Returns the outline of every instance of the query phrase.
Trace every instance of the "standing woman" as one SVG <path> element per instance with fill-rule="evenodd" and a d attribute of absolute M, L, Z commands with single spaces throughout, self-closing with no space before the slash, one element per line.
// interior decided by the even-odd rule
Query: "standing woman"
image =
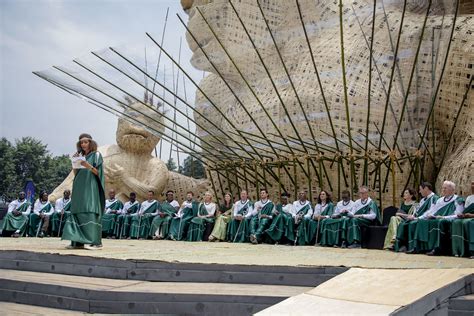
<path fill-rule="evenodd" d="M 208 241 L 225 241 L 227 233 L 227 224 L 231 221 L 232 217 L 232 213 L 233 205 L 232 198 L 231 194 L 227 192 L 224 196 L 224 203 L 220 205 L 215 222 L 215 225 L 211 234 Z"/>
<path fill-rule="evenodd" d="M 97 150 L 97 144 L 89 134 L 80 134 L 77 146 L 77 153 L 73 156 L 86 158 L 81 163 L 83 168 L 74 170 L 75 175 L 73 183 L 70 212 L 71 213 L 65 224 L 62 237 L 63 240 L 71 240 L 71 245 L 66 248 L 71 249 L 83 249 L 85 244 L 91 245 L 91 249 L 102 247 L 101 238 L 101 218 L 105 208 L 105 196 L 104 191 L 105 183 L 103 171 L 103 159 L 101 155 Z"/>

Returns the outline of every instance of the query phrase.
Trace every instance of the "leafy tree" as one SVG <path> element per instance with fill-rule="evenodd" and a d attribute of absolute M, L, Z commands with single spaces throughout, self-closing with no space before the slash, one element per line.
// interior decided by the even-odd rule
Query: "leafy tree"
<path fill-rule="evenodd" d="M 8 200 L 15 199 L 19 191 L 23 190 L 27 180 L 32 180 L 37 189 L 37 194 L 41 189 L 50 192 L 61 183 L 71 170 L 70 161 L 67 155 L 52 157 L 46 146 L 39 140 L 29 137 L 25 137 L 16 141 L 14 146 L 5 137 L 0 140 L 0 170 L 0 196 Z"/>
<path fill-rule="evenodd" d="M 206 174 L 204 166 L 201 161 L 197 160 L 194 158 L 190 156 L 188 156 L 184 161 L 182 168 L 181 165 L 179 171 L 179 172 L 184 175 L 192 177 L 199 179 L 206 178 Z"/>
<path fill-rule="evenodd" d="M 175 171 L 177 168 L 177 166 L 173 158 L 171 158 L 167 161 L 166 165 L 169 171 Z"/>

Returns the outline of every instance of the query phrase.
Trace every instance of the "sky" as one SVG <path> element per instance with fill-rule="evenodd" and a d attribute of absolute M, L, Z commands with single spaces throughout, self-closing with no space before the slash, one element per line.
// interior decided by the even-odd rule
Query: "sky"
<path fill-rule="evenodd" d="M 182 37 L 181 64 L 197 79 L 202 78 L 202 72 L 192 68 L 189 62 L 191 53 L 184 38 L 185 30 L 176 16 L 177 12 L 187 22 L 187 16 L 182 9 L 179 0 L 0 0 L 0 137 L 5 137 L 12 142 L 26 136 L 31 136 L 41 140 L 48 148 L 53 155 L 68 154 L 73 153 L 78 135 L 83 132 L 89 133 L 102 145 L 115 143 L 116 117 L 80 99 L 65 92 L 36 76 L 31 72 L 47 69 L 54 65 L 60 66 L 69 63 L 75 58 L 90 55 L 90 52 L 110 47 L 133 49 L 141 52 L 146 48 L 151 52 L 154 44 L 146 37 L 145 32 L 149 32 L 155 39 L 161 39 L 167 8 L 169 8 L 169 15 L 164 42 L 165 49 L 176 57 L 179 51 L 179 42 Z M 187 90 L 188 100 L 194 101 L 194 90 L 190 84 Z M 162 56 L 162 63 L 170 74 L 171 62 Z M 162 156 L 168 157 L 169 145 L 164 144 Z M 157 57 L 150 54 L 149 59 Z"/>

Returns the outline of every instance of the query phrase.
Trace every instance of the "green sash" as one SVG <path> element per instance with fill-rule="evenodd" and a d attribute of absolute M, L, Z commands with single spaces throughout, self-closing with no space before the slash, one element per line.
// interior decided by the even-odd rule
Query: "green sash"
<path fill-rule="evenodd" d="M 468 214 L 466 213 L 473 214 L 474 214 L 474 203 L 471 203 L 468 207 L 464 209 L 463 214 Z"/>
<path fill-rule="evenodd" d="M 430 209 L 432 204 L 436 202 L 439 198 L 440 197 L 435 194 L 433 196 L 425 201 L 416 212 L 416 216 L 418 217 L 422 215 L 428 210 Z"/>
<path fill-rule="evenodd" d="M 456 209 L 456 201 L 458 204 L 462 204 L 464 203 L 464 199 L 461 197 L 456 198 L 458 199 L 454 199 L 447 204 L 441 208 L 437 210 L 435 214 L 432 215 L 437 216 L 449 216 L 454 214 Z"/>
<path fill-rule="evenodd" d="M 237 215 L 244 215 L 244 213 L 248 213 L 248 209 L 249 207 L 253 207 L 253 203 L 250 201 L 248 201 L 245 205 L 245 206 L 240 209 L 237 213 Z"/>
<path fill-rule="evenodd" d="M 322 211 L 320 215 L 323 216 L 331 216 L 333 214 L 334 206 L 332 202 L 331 202 L 327 204 L 324 210 L 325 211 Z"/>
<path fill-rule="evenodd" d="M 206 208 L 205 207 L 204 203 L 201 202 L 199 205 L 198 211 L 197 215 L 208 215 L 208 212 Z"/>
<path fill-rule="evenodd" d="M 22 204 L 16 208 L 16 211 L 19 212 L 26 212 L 26 211 L 30 205 L 31 204 L 27 201 L 24 201 L 23 204 Z"/>
<path fill-rule="evenodd" d="M 298 211 L 297 214 L 299 214 L 306 215 L 310 208 L 311 208 L 311 204 L 309 203 L 307 204 Z"/>
<path fill-rule="evenodd" d="M 131 205 L 130 208 L 127 209 L 127 214 L 133 214 L 137 212 L 138 211 L 140 207 L 140 203 L 137 203 L 133 202 L 135 203 Z"/>
<path fill-rule="evenodd" d="M 377 206 L 373 200 L 371 200 L 371 202 L 366 205 L 358 210 L 356 212 L 354 215 L 362 215 L 370 213 L 371 210 L 373 210 L 376 215 L 376 220 L 380 223 L 381 223 L 380 214 L 379 210 Z"/>
<path fill-rule="evenodd" d="M 123 208 L 123 206 L 120 200 L 116 199 L 113 203 L 108 206 L 108 209 L 113 210 L 118 210 L 122 208 Z"/>
<path fill-rule="evenodd" d="M 63 211 L 65 212 L 69 212 L 70 210 L 71 204 L 71 200 L 70 198 L 66 204 L 63 204 Z"/>
<path fill-rule="evenodd" d="M 52 206 L 49 201 L 39 210 L 39 213 L 47 212 L 50 211 L 50 210 Z"/>
<path fill-rule="evenodd" d="M 267 215 L 271 215 L 274 208 L 274 206 L 273 202 L 270 201 L 265 204 L 262 209 L 259 210 L 260 214 Z"/>
<path fill-rule="evenodd" d="M 153 203 L 148 206 L 148 208 L 146 208 L 143 212 L 143 214 L 148 213 L 152 213 L 156 211 L 158 207 L 158 202 L 155 200 Z"/>
<path fill-rule="evenodd" d="M 166 214 L 167 215 L 171 216 L 177 212 L 175 208 L 175 207 L 172 206 L 168 201 L 164 201 L 161 205 L 161 212 Z"/>

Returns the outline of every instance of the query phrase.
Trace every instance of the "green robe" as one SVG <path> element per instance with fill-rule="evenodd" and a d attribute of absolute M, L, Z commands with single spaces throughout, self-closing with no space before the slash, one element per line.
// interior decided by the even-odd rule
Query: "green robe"
<path fill-rule="evenodd" d="M 331 218 L 316 220 L 312 218 L 305 218 L 302 224 L 303 224 L 305 228 L 306 234 L 298 237 L 298 240 L 304 241 L 306 245 L 315 244 L 317 237 L 318 243 L 320 242 L 321 232 L 321 227 L 326 220 Z M 331 202 L 329 202 L 321 213 L 320 216 L 332 216 L 334 211 L 334 204 Z M 318 224 L 319 226 L 319 235 L 317 236 L 316 235 L 318 232 Z"/>
<path fill-rule="evenodd" d="M 117 223 L 117 219 L 119 214 L 115 213 L 104 213 L 102 219 L 102 234 L 108 237 L 114 235 L 115 227 Z M 115 200 L 115 201 L 107 207 L 108 209 L 117 211 L 122 209 L 123 208 L 123 204 L 120 200 L 116 199 Z"/>
<path fill-rule="evenodd" d="M 15 231 L 19 230 L 20 235 L 23 236 L 28 228 L 28 216 L 23 213 L 27 211 L 31 204 L 26 200 L 19 206 L 15 210 L 22 213 L 16 216 L 11 213 L 7 213 L 3 219 L 2 230 L 5 231 L 11 231 L 15 232 Z"/>
<path fill-rule="evenodd" d="M 120 239 L 129 237 L 130 233 L 131 219 L 131 215 L 137 213 L 140 208 L 140 203 L 137 202 L 139 201 L 135 201 L 132 206 L 129 207 L 126 212 L 119 215 L 118 216 L 116 220 L 116 224 L 114 228 L 114 235 L 118 238 Z"/>
<path fill-rule="evenodd" d="M 312 207 L 311 203 L 309 203 L 306 205 L 298 211 L 297 210 L 296 217 L 291 217 L 291 223 L 290 225 L 293 232 L 293 238 L 289 240 L 294 242 L 295 244 L 300 245 L 305 245 L 306 243 L 307 229 L 307 225 L 305 225 L 305 220 L 304 216 L 312 209 Z M 298 222 L 298 217 L 300 217 L 300 219 Z M 296 208 L 295 211 L 296 213 Z"/>
<path fill-rule="evenodd" d="M 62 232 L 64 228 L 64 225 L 67 220 L 68 216 L 70 215 L 71 199 L 69 199 L 67 204 L 63 207 L 64 212 L 61 219 L 61 212 L 56 210 L 56 212 L 55 213 L 51 215 L 51 219 L 50 219 L 52 234 L 54 236 L 61 236 Z"/>
<path fill-rule="evenodd" d="M 183 208 L 181 217 L 176 217 L 172 218 L 168 236 L 168 238 L 174 240 L 178 241 L 183 240 L 187 233 L 190 221 L 196 216 L 198 211 L 199 203 L 193 200 L 190 207 Z"/>
<path fill-rule="evenodd" d="M 151 227 L 149 231 L 149 236 L 151 237 L 156 236 L 160 236 L 164 239 L 168 238 L 170 224 L 172 219 L 174 215 L 177 211 L 174 206 L 172 206 L 169 202 L 165 200 L 161 205 L 160 214 L 154 218 L 151 224 Z"/>
<path fill-rule="evenodd" d="M 105 208 L 105 193 L 104 195 L 105 182 L 103 170 L 103 160 L 100 152 L 91 152 L 86 156 L 86 160 L 99 172 L 97 176 L 88 169 L 78 169 L 74 179 L 71 200 L 71 213 L 65 224 L 62 239 L 65 240 L 71 240 L 73 246 L 79 246 L 84 244 L 101 245 L 101 235 L 102 231 L 101 222 L 101 218 Z"/>
<path fill-rule="evenodd" d="M 405 221 L 401 222 L 397 229 L 397 235 L 394 249 L 397 251 L 404 245 L 407 249 L 407 250 L 411 251 L 415 248 L 414 238 L 416 229 L 417 221 L 413 220 L 414 221 Z M 436 194 L 434 194 L 423 203 L 416 211 L 414 215 L 417 217 L 421 216 L 427 211 L 431 208 L 432 204 L 436 203 L 439 198 Z"/>
<path fill-rule="evenodd" d="M 401 223 L 407 221 L 403 217 L 395 215 L 390 218 L 387 232 L 385 237 L 383 249 L 391 249 L 396 241 L 397 235 L 397 229 Z M 403 201 L 397 213 L 402 213 L 408 215 L 413 215 L 416 209 L 417 205 L 416 203 L 410 204 L 405 204 Z"/>
<path fill-rule="evenodd" d="M 263 218 L 259 215 L 266 215 L 271 216 L 274 208 L 274 202 L 268 201 L 259 212 L 250 219 L 250 227 L 249 225 L 250 234 L 255 236 L 258 242 L 260 242 L 266 229 L 270 226 L 272 222 L 272 218 Z"/>
<path fill-rule="evenodd" d="M 202 241 L 206 225 L 213 225 L 215 218 L 213 217 L 196 217 L 199 215 L 204 216 L 209 214 L 206 208 L 204 203 L 200 203 L 198 209 L 197 216 L 193 218 L 190 222 L 186 240 L 189 241 Z"/>
<path fill-rule="evenodd" d="M 414 250 L 418 252 L 425 252 L 437 249 L 441 249 L 446 250 L 451 247 L 450 236 L 451 238 L 451 228 L 452 220 L 446 219 L 418 219 L 417 221 L 414 239 Z M 432 216 L 450 216 L 455 214 L 456 208 L 456 203 L 463 204 L 464 200 L 460 197 L 456 198 L 453 197 L 451 201 L 436 211 Z M 435 204 L 441 203 L 439 201 Z"/>
<path fill-rule="evenodd" d="M 224 204 L 220 205 L 219 210 L 222 213 L 216 216 L 215 224 L 212 232 L 210 236 L 218 240 L 224 241 L 226 240 L 227 230 L 227 225 L 232 219 L 232 214 L 233 204 L 231 203 L 228 207 Z"/>
<path fill-rule="evenodd" d="M 276 209 L 279 214 L 277 215 L 273 215 L 272 225 L 266 230 L 266 234 L 275 242 L 280 242 L 284 236 L 288 241 L 294 241 L 294 229 L 293 225 L 294 221 L 291 213 L 288 213 L 283 210 L 282 204 L 277 204 Z"/>
<path fill-rule="evenodd" d="M 146 239 L 149 235 L 151 222 L 154 217 L 153 213 L 160 209 L 159 202 L 155 200 L 143 211 L 142 215 L 138 214 L 141 212 L 138 212 L 131 216 L 131 220 L 130 237 L 133 238 L 142 238 Z M 143 202 L 142 205 L 143 207 Z"/>
<path fill-rule="evenodd" d="M 452 222 L 451 234 L 452 248 L 453 255 L 462 257 L 466 256 L 470 256 L 474 255 L 474 218 L 468 218 L 466 219 L 457 219 Z M 471 203 L 468 207 L 464 209 L 463 214 L 474 214 L 474 203 Z"/>
<path fill-rule="evenodd" d="M 32 211 L 29 215 L 28 226 L 27 235 L 33 237 L 37 236 L 39 226 L 41 225 L 42 226 L 43 224 L 39 215 L 36 214 Z M 42 207 L 40 211 L 40 213 L 46 213 L 50 211 L 53 207 L 50 202 L 46 202 Z"/>
<path fill-rule="evenodd" d="M 237 215 L 243 215 L 244 217 L 241 222 L 233 218 L 228 225 L 227 234 L 227 242 L 238 242 L 240 243 L 249 241 L 249 228 L 250 218 L 246 218 L 245 216 L 250 209 L 253 208 L 253 203 L 249 200 L 247 204 L 238 211 Z"/>

